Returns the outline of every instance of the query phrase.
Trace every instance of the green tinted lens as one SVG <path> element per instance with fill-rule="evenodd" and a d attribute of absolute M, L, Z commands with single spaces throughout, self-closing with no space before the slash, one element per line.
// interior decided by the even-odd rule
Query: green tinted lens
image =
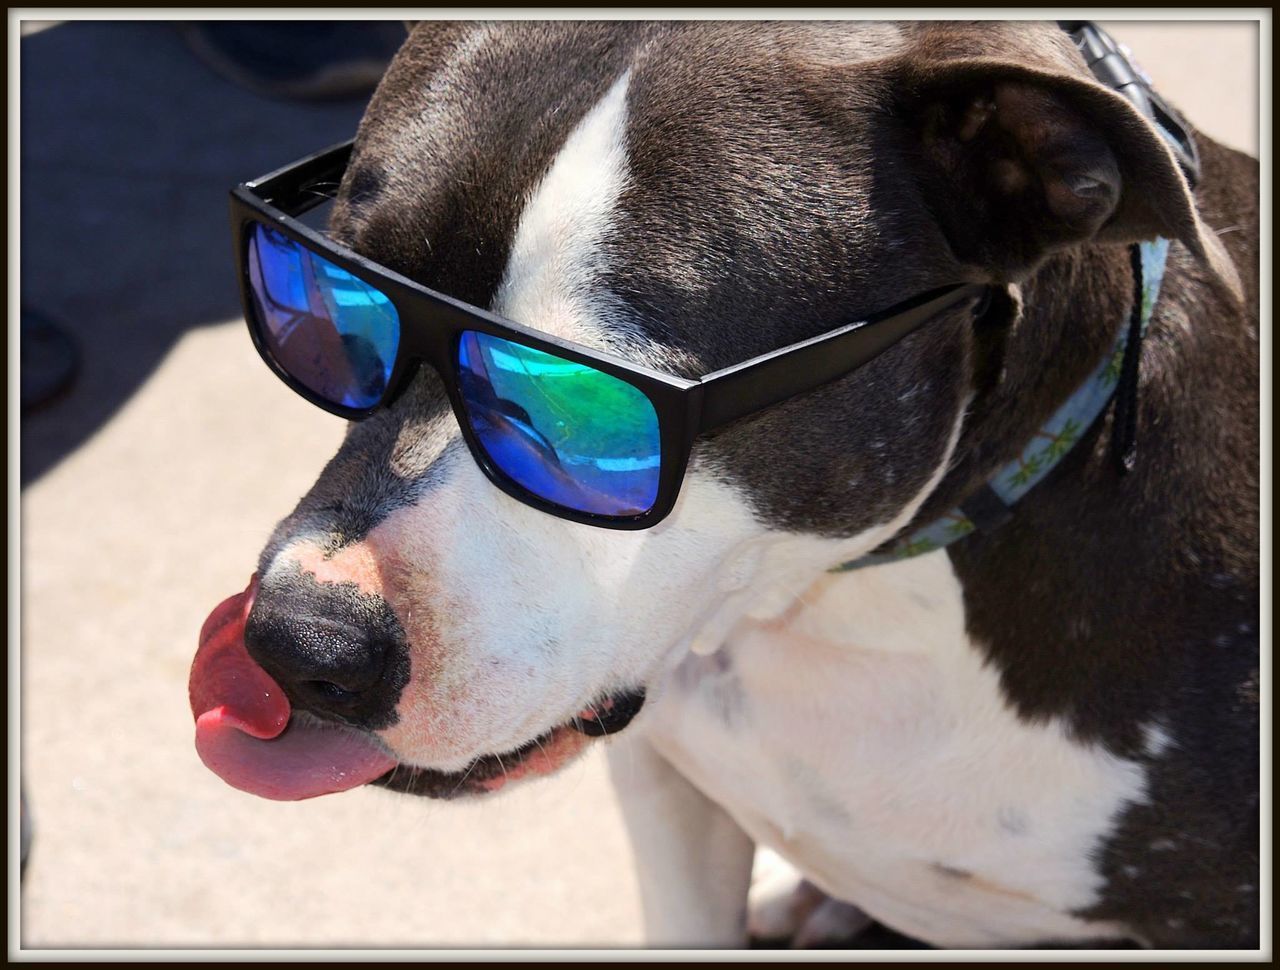
<path fill-rule="evenodd" d="M 661 462 L 658 418 L 649 398 L 634 386 L 595 368 L 482 333 L 466 330 L 460 342 L 458 356 L 461 392 L 473 431 L 493 463 L 521 487 L 546 500 L 570 509 L 614 517 L 636 516 L 649 510 L 656 500 Z"/>

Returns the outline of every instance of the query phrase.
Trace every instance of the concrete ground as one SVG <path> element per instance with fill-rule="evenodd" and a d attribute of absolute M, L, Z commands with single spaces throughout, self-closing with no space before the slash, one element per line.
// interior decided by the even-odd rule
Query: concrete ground
<path fill-rule="evenodd" d="M 201 766 L 193 749 L 185 680 L 201 622 L 216 601 L 243 587 L 273 522 L 289 510 L 338 443 L 343 425 L 290 393 L 260 363 L 239 320 L 224 198 L 229 185 L 351 134 L 362 106 L 275 103 L 246 93 L 206 71 L 164 23 L 78 23 L 42 31 L 21 40 L 21 298 L 65 323 L 78 337 L 85 357 L 77 384 L 64 400 L 23 420 L 21 451 L 21 768 L 37 832 L 21 896 L 19 945 L 25 949 L 101 947 L 219 947 L 628 946 L 641 938 L 632 860 L 598 752 L 563 774 L 483 804 L 445 805 L 368 789 L 296 804 L 269 803 L 232 790 Z M 1252 24 L 1114 25 L 1164 91 L 1207 131 L 1234 146 L 1257 152 L 1257 29 Z"/>

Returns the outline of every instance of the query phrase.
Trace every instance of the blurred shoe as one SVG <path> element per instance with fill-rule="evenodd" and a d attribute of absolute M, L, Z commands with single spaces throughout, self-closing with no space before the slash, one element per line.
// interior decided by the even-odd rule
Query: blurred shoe
<path fill-rule="evenodd" d="M 407 35 L 403 21 L 214 21 L 178 23 L 177 27 L 194 53 L 218 74 L 242 86 L 268 97 L 305 100 L 331 100 L 369 95 Z"/>
<path fill-rule="evenodd" d="M 76 341 L 66 330 L 39 312 L 24 308 L 21 312 L 20 351 L 20 409 L 25 413 L 52 402 L 70 387 L 78 371 L 80 355 Z"/>

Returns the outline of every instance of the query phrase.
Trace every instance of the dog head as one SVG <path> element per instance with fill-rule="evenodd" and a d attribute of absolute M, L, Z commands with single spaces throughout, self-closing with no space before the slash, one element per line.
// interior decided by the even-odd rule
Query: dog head
<path fill-rule="evenodd" d="M 1215 257 L 1169 149 L 1126 101 L 1093 83 L 1068 38 L 1050 24 L 420 24 L 390 67 L 363 120 L 329 228 L 338 241 L 405 276 L 529 326 L 684 377 L 695 377 L 831 329 L 941 284 L 970 281 L 1009 286 L 1080 245 L 1171 235 L 1210 263 Z M 692 647 L 715 644 L 742 617 L 778 614 L 820 569 L 874 549 L 910 522 L 956 460 L 969 404 L 983 388 L 987 349 L 968 305 L 945 313 L 854 373 L 698 440 L 674 512 L 655 528 L 628 533 L 556 519 L 495 489 L 469 455 L 437 374 L 423 366 L 395 405 L 349 428 L 341 449 L 264 549 L 245 633 L 248 654 L 284 689 L 295 711 L 372 733 L 397 768 L 380 780 L 405 791 L 437 795 L 490 790 L 511 777 L 554 770 L 584 747 L 586 735 L 623 728 L 644 693 Z"/>

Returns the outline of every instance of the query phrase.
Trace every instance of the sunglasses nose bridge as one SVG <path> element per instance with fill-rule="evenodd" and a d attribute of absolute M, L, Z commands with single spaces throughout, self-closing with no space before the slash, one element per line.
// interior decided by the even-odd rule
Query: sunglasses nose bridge
<path fill-rule="evenodd" d="M 404 348 L 396 369 L 399 373 L 395 376 L 380 406 L 391 407 L 405 395 L 419 378 L 425 367 L 429 374 L 434 374 L 456 417 L 461 422 L 460 402 L 451 369 L 446 358 L 447 352 L 438 352 L 433 348 Z"/>
<path fill-rule="evenodd" d="M 410 332 L 427 335 L 427 339 L 404 344 L 400 350 L 401 358 L 397 363 L 398 377 L 393 377 L 393 383 L 382 403 L 383 408 L 393 406 L 412 387 L 424 368 L 433 373 L 449 405 L 456 424 L 477 462 L 484 467 L 487 459 L 472 437 L 465 404 L 459 382 L 459 371 L 456 360 L 456 349 L 459 339 L 455 331 L 448 329 L 434 330 L 415 325 Z"/>
<path fill-rule="evenodd" d="M 434 373 L 462 439 L 477 466 L 492 480 L 501 487 L 506 488 L 505 476 L 496 469 L 476 436 L 470 420 L 460 384 L 459 369 L 453 355 L 458 339 L 450 335 L 423 345 L 402 348 L 403 359 L 399 364 L 402 374 L 389 391 L 383 403 L 384 408 L 392 406 L 412 387 L 424 367 Z"/>
<path fill-rule="evenodd" d="M 451 373 L 454 369 L 452 360 L 459 337 L 457 324 L 447 315 L 442 315 L 436 307 L 418 305 L 416 301 L 404 299 L 402 294 L 393 294 L 402 321 L 400 350 L 406 375 L 412 378 L 423 364 L 430 366 L 447 386 L 451 381 Z"/>

